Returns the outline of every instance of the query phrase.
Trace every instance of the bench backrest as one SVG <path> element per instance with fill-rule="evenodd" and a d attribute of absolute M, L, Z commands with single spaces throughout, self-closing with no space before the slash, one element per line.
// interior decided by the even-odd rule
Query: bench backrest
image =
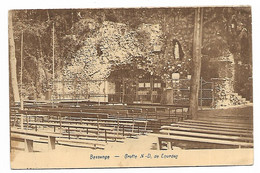
<path fill-rule="evenodd" d="M 19 110 L 18 113 L 26 115 L 43 115 L 60 116 L 67 116 L 84 117 L 89 117 L 93 118 L 96 117 L 103 118 L 107 118 L 108 116 L 108 114 L 102 113 L 83 112 L 75 112 L 59 111 L 50 111 L 34 110 Z"/>

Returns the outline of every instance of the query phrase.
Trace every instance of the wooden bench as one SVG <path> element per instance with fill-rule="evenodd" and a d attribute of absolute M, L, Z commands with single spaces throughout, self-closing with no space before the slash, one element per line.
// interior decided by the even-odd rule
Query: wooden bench
<path fill-rule="evenodd" d="M 64 130 L 66 131 L 61 134 L 65 135 L 76 136 L 77 138 L 81 136 L 89 137 L 102 138 L 107 138 L 107 140 L 112 139 L 114 140 L 112 141 L 117 141 L 117 139 L 125 139 L 125 136 L 134 136 L 139 134 L 140 133 L 135 133 L 131 131 L 132 132 L 127 132 L 126 130 L 122 131 L 123 130 L 113 131 L 106 131 L 106 133 L 105 135 L 105 131 L 99 131 L 94 129 L 82 130 L 75 128 L 69 128 L 70 132 L 67 131 L 69 130 Z"/>
<path fill-rule="evenodd" d="M 26 135 L 15 135 L 11 133 L 11 140 L 22 140 L 25 144 L 25 151 L 28 152 L 33 152 L 33 142 L 35 139 L 35 137 L 31 137 Z"/>
<path fill-rule="evenodd" d="M 75 112 L 71 112 L 53 111 L 48 111 L 30 110 L 19 110 L 17 115 L 14 117 L 22 117 L 20 116 L 26 117 L 28 123 L 28 119 L 27 118 L 30 117 L 34 116 L 37 117 L 41 116 L 43 117 L 47 117 L 48 120 L 51 117 L 55 117 L 60 120 L 61 120 L 62 117 L 78 117 L 83 118 L 81 117 L 94 118 L 98 118 L 96 119 L 103 118 L 107 118 L 108 115 L 106 114 L 87 113 Z M 36 119 L 35 117 L 35 121 L 36 123 Z M 43 119 L 42 117 L 42 121 L 43 123 Z M 23 125 L 22 121 L 21 124 L 22 125 Z"/>
<path fill-rule="evenodd" d="M 28 122 L 28 125 L 29 123 L 30 125 L 49 126 L 62 127 L 60 128 L 65 127 L 71 128 L 70 127 L 76 128 L 89 129 L 109 130 L 113 130 L 113 128 L 106 127 L 100 126 L 95 126 L 87 125 L 89 126 L 84 125 L 76 124 L 78 125 L 66 123 L 61 124 L 63 123 L 56 123 L 40 122 Z M 37 127 L 36 130 L 37 132 Z M 59 122 L 61 122 L 60 120 Z M 26 123 L 27 123 L 27 122 L 24 122 Z"/>
<path fill-rule="evenodd" d="M 147 123 L 147 121 L 146 120 L 134 119 L 118 119 L 120 118 L 114 119 L 103 119 L 87 118 L 83 118 L 78 121 L 78 119 L 68 120 L 48 120 L 48 122 L 56 122 L 67 123 L 82 124 L 80 125 L 85 124 L 102 125 L 108 127 L 112 127 L 116 128 L 123 129 L 123 133 L 129 129 L 130 129 L 133 131 L 137 131 L 137 133 L 142 132 L 142 133 L 151 132 L 146 129 Z"/>
<path fill-rule="evenodd" d="M 223 140 L 218 139 L 214 139 L 195 137 L 181 136 L 173 135 L 169 135 L 159 134 L 158 137 L 158 150 L 161 150 L 162 148 L 162 142 L 166 142 L 167 144 L 167 148 L 170 149 L 172 148 L 172 142 L 179 141 L 184 141 L 196 143 L 215 144 L 220 145 L 231 146 L 239 148 L 252 148 L 253 146 L 253 144 L 251 143 L 242 142 Z"/>
<path fill-rule="evenodd" d="M 220 139 L 234 141 L 251 142 L 252 142 L 253 139 L 248 137 L 241 137 L 221 134 L 211 134 L 205 133 L 191 132 L 187 132 L 174 130 L 170 129 L 171 130 L 161 130 L 160 133 L 171 135 L 176 135 L 185 136 L 196 137 L 207 138 L 216 139 Z"/>
<path fill-rule="evenodd" d="M 86 108 L 77 107 L 73 108 L 35 108 L 35 110 L 48 111 L 60 111 L 65 112 L 63 111 L 70 112 L 80 112 L 80 113 L 84 112 L 93 113 L 101 113 L 110 114 L 114 114 L 116 115 L 117 113 L 126 114 L 128 110 L 124 110 L 110 109 L 101 109 L 95 108 L 97 109 L 91 108 Z"/>
<path fill-rule="evenodd" d="M 155 117 L 155 118 L 168 116 L 169 117 L 176 116 L 177 114 L 176 110 L 180 109 L 179 108 L 161 107 L 155 106 L 151 107 L 153 106 L 140 106 L 140 108 L 142 111 L 143 116 L 151 117 Z M 182 111 L 184 111 L 182 110 L 184 109 L 180 108 Z M 173 113 L 172 110 L 175 110 Z M 157 111 L 160 110 L 162 111 Z"/>
<path fill-rule="evenodd" d="M 141 116 L 142 114 L 142 110 L 139 108 L 130 108 L 126 107 L 118 109 L 111 106 L 112 107 L 82 107 L 64 108 L 35 108 L 36 110 L 49 111 L 58 111 L 75 112 L 80 112 L 97 113 L 103 113 L 111 115 L 127 117 L 136 116 Z"/>
<path fill-rule="evenodd" d="M 209 121 L 203 120 L 185 120 L 184 122 L 192 123 L 195 124 L 199 124 L 212 125 L 221 126 L 233 128 L 233 127 L 246 130 L 253 130 L 252 126 L 251 125 L 247 125 L 239 123 L 222 122 Z"/>
<path fill-rule="evenodd" d="M 188 128 L 201 129 L 213 130 L 224 131 L 230 132 L 245 133 L 252 133 L 252 131 L 238 129 L 234 129 L 226 128 L 215 126 L 211 127 L 213 126 L 207 126 L 199 125 L 187 124 L 179 122 L 180 123 L 175 123 L 171 124 L 171 126 L 178 127 L 184 127 Z"/>
<path fill-rule="evenodd" d="M 111 121 L 100 119 L 99 121 L 97 120 L 80 120 L 82 121 L 67 119 L 60 120 L 54 119 L 49 119 L 48 122 L 54 122 L 59 123 L 59 122 L 63 123 L 76 124 L 85 124 L 85 125 L 89 124 L 93 124 L 97 125 L 98 124 L 107 126 L 112 125 L 116 125 L 118 124 L 116 120 L 111 120 Z M 121 122 L 119 123 L 122 125 L 127 126 L 131 126 L 132 124 L 133 123 Z"/>
<path fill-rule="evenodd" d="M 187 105 L 166 105 L 148 104 L 130 104 L 130 108 L 132 106 L 138 107 L 143 109 L 143 112 L 147 111 L 155 115 L 160 112 L 160 113 L 159 117 L 164 111 L 164 115 L 174 116 L 178 116 L 177 115 L 182 118 L 187 118 L 188 116 L 189 110 L 189 106 Z M 177 111 L 180 110 L 180 113 Z"/>
<path fill-rule="evenodd" d="M 219 134 L 235 136 L 242 137 L 246 137 L 253 138 L 253 134 L 251 133 L 232 132 L 228 131 L 213 130 L 209 129 L 192 128 L 188 127 L 182 127 L 166 126 L 162 126 L 161 129 L 166 130 L 175 130 L 187 132 L 194 132 L 210 134 Z"/>
<path fill-rule="evenodd" d="M 125 138 L 126 137 L 121 135 L 121 134 L 114 132 L 114 133 L 110 131 L 111 132 L 102 133 L 104 132 L 95 133 L 95 131 L 90 130 L 86 133 L 85 134 L 86 130 L 82 131 L 80 131 L 76 129 L 70 129 L 69 133 L 68 131 L 67 131 L 61 134 L 63 135 L 66 136 L 71 136 L 67 139 L 85 139 L 96 141 L 94 140 L 100 141 L 111 142 L 122 142 Z M 92 133 L 90 132 L 92 131 Z"/>
<path fill-rule="evenodd" d="M 245 123 L 252 124 L 253 120 L 253 118 L 252 117 L 236 116 L 211 116 L 213 115 L 207 116 L 203 115 L 199 117 L 199 120 L 203 120 L 218 121 L 226 122 L 229 121 L 227 122 L 240 123 Z"/>
<path fill-rule="evenodd" d="M 146 121 L 144 120 L 135 120 L 133 117 L 131 120 L 123 119 L 108 119 L 90 118 L 75 117 L 57 116 L 52 116 L 59 118 L 55 120 L 53 119 L 47 119 L 46 121 L 36 122 L 29 122 L 28 119 L 22 124 L 26 124 L 28 130 L 28 127 L 34 125 L 37 132 L 37 127 L 40 126 L 44 127 L 45 126 L 53 126 L 54 128 L 54 133 L 55 131 L 55 127 L 60 127 L 60 129 L 64 128 L 68 128 L 67 132 L 71 130 L 68 129 L 73 128 L 79 128 L 84 129 L 84 128 L 88 130 L 93 128 L 95 129 L 102 130 L 102 125 L 105 126 L 111 127 L 119 125 L 121 127 L 123 127 L 123 135 L 126 134 L 124 135 L 134 136 L 136 131 L 139 133 L 140 132 L 146 133 Z M 33 117 L 42 116 L 42 115 L 28 115 L 26 114 L 26 117 Z M 85 126 L 81 126 L 84 124 L 91 124 L 96 126 Z M 33 114 L 34 114 L 38 113 L 38 111 L 35 113 L 35 111 L 34 111 L 29 111 L 25 113 L 30 113 L 33 112 Z M 131 127 L 132 133 L 128 132 L 131 130 L 129 130 Z M 110 130 L 108 129 L 105 130 L 105 136 L 107 132 L 106 130 Z M 106 136 L 106 142 L 109 136 Z M 69 139 L 70 137 L 70 133 L 68 133 Z M 48 115 L 44 115 L 45 118 Z M 141 127 L 141 124 L 143 124 L 143 127 Z M 73 120 L 74 118 L 77 119 L 77 120 Z M 54 123 L 49 123 L 51 122 L 56 122 Z M 63 119 L 60 118 L 63 117 Z M 49 114 L 48 117 L 50 116 Z M 68 123 L 66 124 L 63 123 Z M 112 127 L 111 130 L 113 129 Z"/>
<path fill-rule="evenodd" d="M 48 141 L 49 149 L 54 150 L 55 148 L 55 144 L 68 144 L 73 146 L 86 147 L 92 148 L 95 149 L 104 149 L 105 143 L 99 141 L 93 140 L 89 140 L 88 138 L 82 139 L 68 139 L 64 137 L 64 135 L 52 133 L 42 132 L 38 132 L 16 129 L 12 129 L 11 132 L 11 139 L 20 139 L 24 141 L 26 146 L 26 151 L 32 152 L 33 150 L 33 143 L 34 141 L 39 142 L 43 142 L 43 141 L 45 138 L 49 140 Z M 40 138 L 44 137 L 44 139 L 40 139 Z"/>
<path fill-rule="evenodd" d="M 18 112 L 19 114 L 28 115 L 44 115 L 55 116 L 59 117 L 60 116 L 65 117 L 63 116 L 72 117 L 82 117 L 97 118 L 95 117 L 103 118 L 107 118 L 108 116 L 108 114 L 100 113 L 83 112 L 74 112 L 58 111 L 49 111 L 33 110 L 19 110 Z"/>
<path fill-rule="evenodd" d="M 99 141 L 82 139 L 70 139 L 62 138 L 58 138 L 57 140 L 58 144 L 65 145 L 80 147 L 86 147 L 96 149 L 104 149 L 104 148 L 106 144 Z"/>
<path fill-rule="evenodd" d="M 194 126 L 200 126 L 212 128 L 219 128 L 224 129 L 235 130 L 243 132 L 249 132 L 253 130 L 251 130 L 246 128 L 242 128 L 237 126 L 219 125 L 220 124 L 204 123 L 200 123 L 188 122 L 185 121 L 176 123 L 177 124 L 189 125 Z"/>
<path fill-rule="evenodd" d="M 40 111 L 38 110 L 42 111 L 53 112 L 53 111 L 58 112 L 56 111 L 63 112 L 73 112 L 73 113 L 77 112 L 81 114 L 82 113 L 87 113 L 96 115 L 101 114 L 105 114 L 108 116 L 125 117 L 142 117 L 142 112 L 140 108 L 127 108 L 121 109 L 103 108 L 94 108 L 92 107 L 88 108 L 84 108 L 79 107 L 75 108 L 33 108 L 33 110 Z M 30 110 L 32 110 L 31 108 Z"/>
<path fill-rule="evenodd" d="M 109 131 L 113 131 L 113 128 L 109 127 L 98 126 L 94 126 L 88 125 L 89 126 L 84 125 L 80 125 L 60 123 L 49 123 L 43 122 L 45 123 L 39 122 L 28 122 L 27 124 L 36 126 L 35 127 L 35 131 L 37 131 L 37 126 L 45 126 L 54 127 L 54 132 L 56 132 L 55 128 L 58 127 L 60 128 L 60 134 L 62 134 L 62 130 L 64 130 L 68 132 L 68 137 L 70 140 L 71 135 L 70 133 L 71 129 L 84 129 L 88 132 L 89 129 L 93 129 L 97 131 L 99 134 L 102 131 L 104 131 L 104 136 L 106 143 L 107 141 L 109 136 L 107 136 L 107 132 Z"/>
<path fill-rule="evenodd" d="M 115 119 L 119 118 L 120 127 L 124 128 L 123 126 L 128 127 L 122 124 L 127 123 L 135 123 L 132 127 L 133 131 L 141 132 L 146 133 L 145 130 L 154 131 L 158 131 L 161 125 L 177 122 L 180 120 L 185 119 L 185 116 L 183 116 L 183 110 L 187 107 L 177 106 L 172 107 L 172 105 L 168 106 L 150 105 L 146 106 L 140 105 L 141 106 L 134 105 L 136 106 L 123 105 L 117 106 L 105 105 L 100 106 L 93 106 L 66 108 L 58 108 L 42 107 L 44 108 L 33 107 L 19 113 L 23 113 L 29 115 L 36 114 L 34 115 L 44 114 L 50 116 L 46 119 L 53 117 L 54 119 L 55 117 L 63 123 L 63 119 L 68 119 L 72 120 L 80 117 L 81 121 L 85 119 L 88 120 L 92 118 L 94 119 L 98 117 L 101 119 Z M 115 125 L 115 120 L 104 120 L 104 122 L 109 122 L 106 126 L 111 126 Z M 158 113 L 156 109 L 161 109 L 160 108 L 167 112 L 162 112 Z M 151 118 L 151 114 L 156 114 L 157 118 Z M 145 109 L 149 109 L 149 114 L 145 113 Z M 169 110 L 176 110 L 169 113 L 167 111 Z M 110 114 L 109 111 L 114 111 L 113 114 Z M 89 110 L 91 112 L 82 112 Z M 126 118 L 124 120 L 120 119 L 124 117 Z M 119 115 L 122 113 L 127 115 Z M 95 125 L 95 122 L 90 123 Z M 69 122 L 74 123 L 79 124 L 76 122 Z M 115 110 L 117 113 L 115 116 Z M 122 111 L 121 113 L 117 112 Z M 175 112 L 179 109 L 179 111 Z M 134 120 L 134 122 L 130 121 Z"/>
<path fill-rule="evenodd" d="M 151 131 L 146 129 L 146 126 L 142 126 L 139 124 L 138 126 L 138 123 L 145 123 L 141 121 L 138 122 L 125 120 L 114 120 L 110 119 L 102 120 L 96 121 L 98 120 L 86 121 L 77 122 L 79 121 L 62 120 L 61 122 L 64 123 L 75 123 L 83 125 L 83 124 L 87 124 L 100 125 L 100 127 L 112 127 L 110 128 L 115 130 L 113 132 L 109 131 L 106 131 L 107 134 L 112 133 L 124 134 L 122 135 L 125 136 L 131 136 L 129 137 L 135 136 L 141 133 L 145 134 L 143 133 L 151 132 Z M 60 122 L 59 120 L 49 120 L 49 122 Z"/>
<path fill-rule="evenodd" d="M 37 133 L 29 131 L 20 130 L 16 129 L 11 129 L 11 139 L 20 139 L 24 140 L 25 144 L 25 150 L 29 152 L 33 152 L 33 141 L 39 141 L 39 137 L 43 137 L 48 139 L 48 145 L 50 150 L 54 150 L 55 148 L 55 141 L 57 137 L 61 137 L 61 135 L 55 134 L 46 133 L 40 132 L 42 133 Z"/>

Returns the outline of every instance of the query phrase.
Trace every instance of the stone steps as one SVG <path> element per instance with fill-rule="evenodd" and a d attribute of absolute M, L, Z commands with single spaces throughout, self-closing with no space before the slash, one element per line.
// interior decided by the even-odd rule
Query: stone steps
<path fill-rule="evenodd" d="M 227 94 L 226 92 L 226 98 L 227 99 L 223 100 L 222 104 L 220 101 L 216 107 L 220 108 L 223 107 L 233 106 L 240 105 L 245 105 L 251 103 L 245 99 L 247 98 L 244 98 L 240 95 L 237 93 L 229 93 Z"/>

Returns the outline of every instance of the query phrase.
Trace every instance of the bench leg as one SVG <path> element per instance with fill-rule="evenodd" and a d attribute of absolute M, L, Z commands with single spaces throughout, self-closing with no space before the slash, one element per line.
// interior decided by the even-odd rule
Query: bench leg
<path fill-rule="evenodd" d="M 24 125 L 23 122 L 24 124 L 23 118 L 23 114 L 21 114 L 21 120 L 20 118 L 21 127 L 22 131 L 24 129 Z"/>
<path fill-rule="evenodd" d="M 48 137 L 48 144 L 49 150 L 54 150 L 55 148 L 55 137 Z"/>
<path fill-rule="evenodd" d="M 68 136 L 70 140 L 70 128 L 68 126 Z"/>
<path fill-rule="evenodd" d="M 33 152 L 33 140 L 25 139 L 25 151 L 28 152 Z"/>
<path fill-rule="evenodd" d="M 124 124 L 123 127 L 123 137 L 124 135 L 124 130 L 125 132 L 124 128 Z"/>
<path fill-rule="evenodd" d="M 167 148 L 168 150 L 172 150 L 172 143 L 173 142 L 169 141 L 167 143 Z"/>
<path fill-rule="evenodd" d="M 107 133 L 105 129 L 105 141 L 107 144 Z M 116 140 L 116 139 L 115 138 L 115 140 Z"/>
<path fill-rule="evenodd" d="M 159 137 L 158 139 L 157 150 L 161 150 L 161 141 Z"/>

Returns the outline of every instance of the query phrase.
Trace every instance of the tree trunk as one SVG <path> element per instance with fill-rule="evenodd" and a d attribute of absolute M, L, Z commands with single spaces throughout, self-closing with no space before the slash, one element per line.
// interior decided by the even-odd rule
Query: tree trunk
<path fill-rule="evenodd" d="M 42 44 L 40 36 L 39 31 L 37 31 L 37 36 L 39 44 L 39 57 L 37 62 L 36 60 L 37 70 L 39 75 L 38 76 L 36 82 L 37 98 L 42 98 L 43 96 L 43 86 L 44 80 L 48 81 L 47 73 L 47 69 L 44 66 L 44 59 L 42 51 Z"/>
<path fill-rule="evenodd" d="M 9 11 L 8 22 L 9 20 L 9 53 L 10 69 L 10 73 L 12 89 L 15 103 L 20 102 L 20 98 L 19 94 L 17 78 L 16 65 L 15 48 L 15 44 L 13 34 L 12 16 L 13 11 Z"/>
<path fill-rule="evenodd" d="M 198 117 L 197 113 L 198 109 L 198 99 L 200 82 L 201 66 L 201 56 L 202 36 L 202 21 L 203 15 L 202 8 L 196 8 L 195 11 L 195 18 L 194 31 L 193 50 L 193 71 L 191 81 L 190 103 L 190 114 L 192 119 L 197 119 Z"/>

